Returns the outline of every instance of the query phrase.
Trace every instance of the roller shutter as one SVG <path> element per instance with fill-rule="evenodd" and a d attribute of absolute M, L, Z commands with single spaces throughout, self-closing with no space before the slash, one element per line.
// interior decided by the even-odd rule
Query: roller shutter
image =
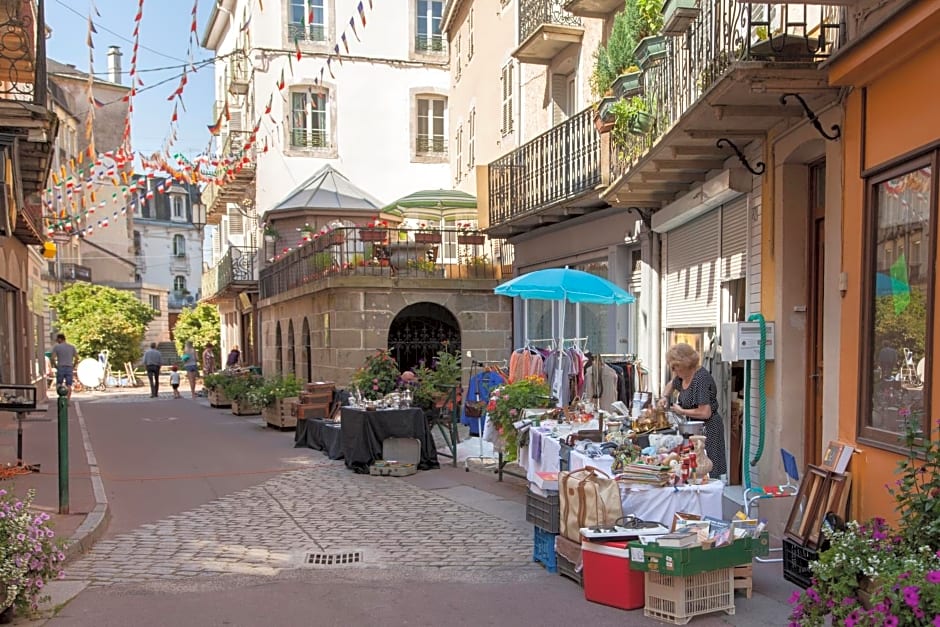
<path fill-rule="evenodd" d="M 666 328 L 713 327 L 717 325 L 719 312 L 719 279 L 718 272 L 720 245 L 720 211 L 716 210 L 705 214 L 666 233 L 666 263 L 664 295 L 664 315 Z"/>
<path fill-rule="evenodd" d="M 724 205 L 721 212 L 721 267 L 719 275 L 719 280 L 727 280 L 744 278 L 746 274 L 747 239 L 748 235 L 747 214 L 747 203 L 746 196 L 742 197 Z"/>

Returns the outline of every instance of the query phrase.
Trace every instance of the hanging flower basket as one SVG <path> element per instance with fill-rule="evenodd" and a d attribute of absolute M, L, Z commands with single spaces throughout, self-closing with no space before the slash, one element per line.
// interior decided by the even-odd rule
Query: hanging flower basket
<path fill-rule="evenodd" d="M 463 234 L 458 236 L 458 244 L 467 245 L 482 245 L 485 243 L 486 237 L 484 234 Z"/>
<path fill-rule="evenodd" d="M 664 57 L 667 51 L 666 40 L 664 36 L 659 35 L 642 38 L 634 51 L 634 56 L 640 68 L 645 70 L 650 68 L 656 61 Z"/>
<path fill-rule="evenodd" d="M 642 78 L 642 72 L 638 70 L 622 74 L 615 80 L 611 88 L 614 94 L 621 98 L 629 97 L 641 93 L 643 89 Z"/>
<path fill-rule="evenodd" d="M 341 246 L 345 241 L 345 234 L 340 231 L 334 231 L 329 233 L 329 246 Z"/>
<path fill-rule="evenodd" d="M 649 113 L 641 111 L 636 111 L 629 123 L 628 129 L 630 133 L 637 135 L 644 135 L 650 131 L 652 124 L 652 117 Z"/>
<path fill-rule="evenodd" d="M 360 239 L 365 242 L 385 242 L 387 239 L 388 231 L 384 229 L 366 228 L 361 228 L 359 231 Z"/>
<path fill-rule="evenodd" d="M 438 244 L 442 242 L 442 236 L 440 232 L 416 232 L 414 236 L 416 243 L 429 244 Z"/>
<path fill-rule="evenodd" d="M 691 25 L 699 16 L 701 12 L 698 0 L 666 0 L 662 8 L 664 22 L 662 29 L 662 34 L 675 36 L 683 35 L 687 32 Z"/>

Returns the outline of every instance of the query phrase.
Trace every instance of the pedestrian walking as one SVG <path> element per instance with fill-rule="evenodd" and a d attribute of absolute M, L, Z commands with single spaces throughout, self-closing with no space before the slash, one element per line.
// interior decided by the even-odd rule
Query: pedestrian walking
<path fill-rule="evenodd" d="M 194 400 L 196 396 L 195 390 L 198 371 L 198 365 L 195 350 L 191 342 L 186 342 L 183 357 L 183 368 L 186 373 L 191 392 L 191 396 Z"/>
<path fill-rule="evenodd" d="M 231 350 L 227 358 L 226 367 L 235 367 L 239 365 L 240 359 L 240 352 L 238 347 L 236 344 Z"/>
<path fill-rule="evenodd" d="M 180 374 L 178 368 L 175 364 L 171 366 L 170 381 L 171 387 L 173 391 L 173 399 L 178 399 L 182 397 L 179 391 L 180 383 Z"/>
<path fill-rule="evenodd" d="M 159 377 L 162 364 L 162 356 L 157 349 L 157 344 L 153 342 L 148 350 L 144 352 L 143 360 L 151 390 L 151 398 L 158 398 Z"/>
<path fill-rule="evenodd" d="M 207 343 L 202 354 L 202 367 L 204 376 L 215 372 L 216 366 L 214 348 L 212 343 Z"/>
<path fill-rule="evenodd" d="M 51 360 L 54 364 L 56 368 L 56 386 L 65 384 L 68 390 L 67 398 L 70 398 L 71 394 L 74 376 L 74 367 L 77 356 L 77 351 L 75 347 L 66 341 L 66 337 L 63 333 L 59 333 L 56 338 L 56 343 L 51 352 Z"/>

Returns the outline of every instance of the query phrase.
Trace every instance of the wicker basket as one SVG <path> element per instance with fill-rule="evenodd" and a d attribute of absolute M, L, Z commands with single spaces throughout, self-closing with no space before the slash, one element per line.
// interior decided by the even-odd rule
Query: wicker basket
<path fill-rule="evenodd" d="M 722 568 L 687 576 L 676 576 L 664 575 L 658 572 L 646 572 L 645 577 L 645 600 L 644 615 L 665 622 L 681 625 L 687 624 L 693 617 L 714 612 L 723 611 L 731 616 L 735 613 L 734 592 L 734 568 Z"/>

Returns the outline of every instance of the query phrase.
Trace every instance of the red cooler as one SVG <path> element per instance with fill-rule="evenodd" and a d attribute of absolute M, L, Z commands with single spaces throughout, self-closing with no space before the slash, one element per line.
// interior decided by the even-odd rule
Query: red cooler
<path fill-rule="evenodd" d="M 645 606 L 644 572 L 631 570 L 628 541 L 614 541 L 600 542 L 582 541 L 583 585 L 585 598 L 590 601 L 627 610 L 641 609 Z"/>

